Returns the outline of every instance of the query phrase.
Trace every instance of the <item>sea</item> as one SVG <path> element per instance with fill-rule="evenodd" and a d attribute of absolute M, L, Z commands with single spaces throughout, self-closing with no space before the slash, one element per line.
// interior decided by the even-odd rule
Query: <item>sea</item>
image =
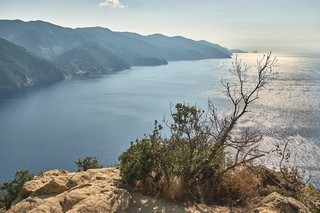
<path fill-rule="evenodd" d="M 119 155 L 129 147 L 130 142 L 151 132 L 155 120 L 161 122 L 164 118 L 170 120 L 170 109 L 177 103 L 184 103 L 198 106 L 206 110 L 209 100 L 217 109 L 219 117 L 226 116 L 231 112 L 232 108 L 230 101 L 224 94 L 224 88 L 221 83 L 233 80 L 229 70 L 236 55 L 229 59 L 212 59 L 193 61 L 185 61 L 171 62 L 167 65 L 154 67 L 134 67 L 128 70 L 100 76 L 80 77 L 73 77 L 54 84 L 12 91 L 0 94 L 0 183 L 13 178 L 16 170 L 28 170 L 37 174 L 44 170 L 59 169 L 73 171 L 78 170 L 74 162 L 87 156 L 95 156 L 101 164 L 107 167 L 117 164 Z M 276 78 L 259 93 L 259 99 L 249 107 L 248 113 L 244 116 L 239 125 L 258 127 L 264 137 L 260 146 L 265 150 L 273 150 L 278 143 L 281 147 L 287 142 L 291 156 L 288 166 L 293 166 L 304 172 L 305 178 L 320 188 L 320 54 L 316 53 L 289 54 L 285 53 L 272 53 L 278 59 L 274 69 L 278 74 Z M 249 74 L 255 74 L 257 61 L 263 57 L 262 53 L 237 54 L 238 59 L 247 64 Z M 270 154 L 259 161 L 263 164 L 276 169 L 279 165 L 279 156 Z M 164 129 L 164 134 L 169 136 L 169 131 Z"/>

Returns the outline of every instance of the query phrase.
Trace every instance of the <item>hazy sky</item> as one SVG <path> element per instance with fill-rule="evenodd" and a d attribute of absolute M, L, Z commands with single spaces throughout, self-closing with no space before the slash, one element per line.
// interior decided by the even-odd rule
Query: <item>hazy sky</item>
<path fill-rule="evenodd" d="M 297 51 L 308 52 L 313 51 L 320 52 L 320 0 L 0 0 L 0 19 L 21 19 L 25 21 L 34 20 L 44 20 L 55 24 L 73 28 L 77 27 L 98 26 L 106 27 L 116 31 L 130 31 L 146 35 L 156 33 L 160 33 L 171 36 L 179 35 L 198 40 L 204 39 L 214 43 L 220 44 L 228 48 L 238 48 L 246 50 L 265 50 L 293 52 Z"/>

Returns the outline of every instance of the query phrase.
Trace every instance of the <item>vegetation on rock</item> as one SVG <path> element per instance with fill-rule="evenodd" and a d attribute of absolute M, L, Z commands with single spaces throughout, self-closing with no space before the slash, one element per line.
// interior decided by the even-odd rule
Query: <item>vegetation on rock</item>
<path fill-rule="evenodd" d="M 9 209 L 14 201 L 17 197 L 18 194 L 25 182 L 26 182 L 33 179 L 34 175 L 27 170 L 18 170 L 16 172 L 13 180 L 4 182 L 0 187 L 0 210 L 3 209 Z"/>
<path fill-rule="evenodd" d="M 225 89 L 225 95 L 230 100 L 233 110 L 230 114 L 223 117 L 219 117 L 215 108 L 210 102 L 207 110 L 203 110 L 196 106 L 178 103 L 172 111 L 171 116 L 172 123 L 164 120 L 165 126 L 169 128 L 170 134 L 167 138 L 162 133 L 163 126 L 156 121 L 153 132 L 142 139 L 131 142 L 131 146 L 119 157 L 121 175 L 126 186 L 131 189 L 173 200 L 190 201 L 205 203 L 218 203 L 226 205 L 233 205 L 246 204 L 254 198 L 267 195 L 274 191 L 290 196 L 294 195 L 297 199 L 301 196 L 304 185 L 297 172 L 287 175 L 282 167 L 281 172 L 276 172 L 259 165 L 255 165 L 255 160 L 262 157 L 271 152 L 280 152 L 280 157 L 287 156 L 286 150 L 277 149 L 268 151 L 264 151 L 260 148 L 262 136 L 257 128 L 249 127 L 242 128 L 238 124 L 242 117 L 247 114 L 250 107 L 259 97 L 258 93 L 273 80 L 277 73 L 273 71 L 276 59 L 271 57 L 271 53 L 257 61 L 255 73 L 250 70 L 246 64 L 236 58 L 231 72 L 236 80 L 232 82 L 221 82 Z"/>
<path fill-rule="evenodd" d="M 86 157 L 82 160 L 79 159 L 79 160 L 75 162 L 77 164 L 78 168 L 78 172 L 83 171 L 87 171 L 89 169 L 103 168 L 103 166 L 99 164 L 99 163 L 96 157 L 86 156 L 88 157 Z"/>
<path fill-rule="evenodd" d="M 240 129 L 236 126 L 241 117 L 248 111 L 248 107 L 258 98 L 258 92 L 264 87 L 271 82 L 276 73 L 272 70 L 276 60 L 272 58 L 270 53 L 256 64 L 257 72 L 254 78 L 246 66 L 240 61 L 236 59 L 231 72 L 236 77 L 237 82 L 227 83 L 223 83 L 226 90 L 225 94 L 230 100 L 233 106 L 233 113 L 220 119 L 215 108 L 210 103 L 207 112 L 196 106 L 191 106 L 179 103 L 175 105 L 175 109 L 171 114 L 173 123 L 165 122 L 171 133 L 170 137 L 163 137 L 161 133 L 162 127 L 156 121 L 153 133 L 143 139 L 131 144 L 131 147 L 119 157 L 121 174 L 126 184 L 131 187 L 135 187 L 137 183 L 141 182 L 146 186 L 150 185 L 149 191 L 153 191 L 156 193 L 166 193 L 160 190 L 167 188 L 177 187 L 177 182 L 180 188 L 175 199 L 189 199 L 209 203 L 217 199 L 222 199 L 222 190 L 219 189 L 226 174 L 230 171 L 251 163 L 256 159 L 265 155 L 258 145 L 262 137 L 257 129 L 251 128 Z M 158 187 L 160 181 L 164 183 L 163 187 Z"/>

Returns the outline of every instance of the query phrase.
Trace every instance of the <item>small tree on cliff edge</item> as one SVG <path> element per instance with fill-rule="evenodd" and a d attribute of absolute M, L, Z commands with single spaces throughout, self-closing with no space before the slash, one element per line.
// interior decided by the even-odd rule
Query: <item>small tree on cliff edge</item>
<path fill-rule="evenodd" d="M 216 110 L 210 102 L 207 112 L 198 107 L 179 103 L 175 105 L 175 110 L 171 112 L 173 123 L 164 122 L 171 132 L 170 138 L 161 136 L 162 126 L 156 122 L 153 133 L 134 143 L 119 157 L 121 174 L 126 184 L 130 187 L 137 186 L 137 182 L 150 187 L 146 190 L 150 193 L 160 194 L 174 185 L 177 185 L 177 179 L 180 184 L 180 199 L 186 198 L 201 201 L 210 201 L 215 197 L 219 196 L 219 184 L 226 173 L 242 165 L 249 164 L 265 154 L 259 147 L 258 143 L 261 141 L 262 137 L 258 130 L 254 128 L 241 129 L 237 125 L 239 121 L 248 111 L 249 106 L 259 98 L 259 91 L 272 81 L 276 74 L 273 70 L 276 60 L 270 53 L 255 63 L 256 73 L 252 74 L 246 64 L 236 58 L 230 71 L 234 78 L 235 82 L 221 82 L 225 89 L 225 95 L 230 100 L 233 109 L 230 114 L 221 118 L 217 114 Z M 159 187 L 160 181 L 164 186 Z"/>
<path fill-rule="evenodd" d="M 18 170 L 16 172 L 13 180 L 7 181 L 0 185 L 0 213 L 2 208 L 8 210 L 11 206 L 15 199 L 17 198 L 18 194 L 25 182 L 29 181 L 33 179 L 34 175 L 27 170 Z"/>
<path fill-rule="evenodd" d="M 98 159 L 95 157 L 88 156 L 86 157 L 85 158 L 81 160 L 79 158 L 79 160 L 75 162 L 78 167 L 78 172 L 83 171 L 87 171 L 89 169 L 96 169 L 103 168 L 103 166 L 99 164 Z"/>

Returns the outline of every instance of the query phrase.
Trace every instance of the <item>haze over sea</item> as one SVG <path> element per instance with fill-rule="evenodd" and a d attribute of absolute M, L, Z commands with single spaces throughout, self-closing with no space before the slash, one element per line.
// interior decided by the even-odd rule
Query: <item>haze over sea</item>
<path fill-rule="evenodd" d="M 170 110 L 170 103 L 184 102 L 192 104 L 196 103 L 205 109 L 208 101 L 212 101 L 221 114 L 228 112 L 228 101 L 223 94 L 223 88 L 220 82 L 222 77 L 229 78 L 228 70 L 231 66 L 232 59 L 209 59 L 211 60 L 171 62 L 167 66 L 149 67 L 138 67 L 108 75 L 97 76 L 86 78 L 71 78 L 61 82 L 44 87 L 33 88 L 22 91 L 3 94 L 0 97 L 0 158 L 0 182 L 12 178 L 15 170 L 28 169 L 36 173 L 52 169 L 59 169 L 76 170 L 75 161 L 86 156 L 96 156 L 104 166 L 111 166 L 116 163 L 119 155 L 129 146 L 130 142 L 152 131 L 154 120 L 162 120 L 164 115 L 169 118 Z M 283 143 L 288 140 L 290 148 L 296 154 L 296 165 L 313 173 L 314 177 L 311 181 L 320 186 L 320 107 L 320 54 L 275 54 L 278 59 L 276 69 L 279 73 L 278 78 L 260 94 L 261 98 L 253 105 L 241 125 L 254 125 L 260 128 L 265 137 L 262 145 L 266 150 L 274 147 L 276 143 Z M 238 54 L 240 58 L 252 65 L 262 54 Z M 269 166 L 277 166 L 274 156 L 262 160 Z"/>

